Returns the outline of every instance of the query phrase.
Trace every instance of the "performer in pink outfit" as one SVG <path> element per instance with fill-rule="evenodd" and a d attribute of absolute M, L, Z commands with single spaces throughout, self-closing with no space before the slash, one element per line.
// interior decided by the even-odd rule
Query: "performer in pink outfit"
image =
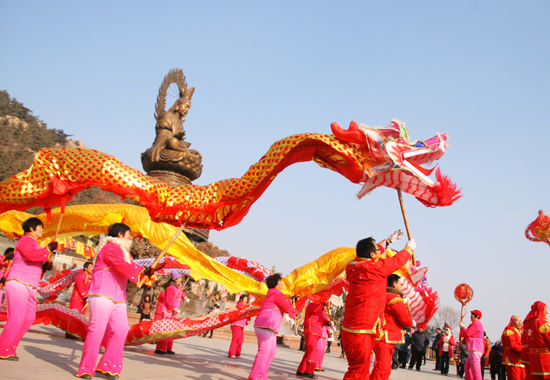
<path fill-rule="evenodd" d="M 473 310 L 471 313 L 471 323 L 467 329 L 461 321 L 460 326 L 461 328 L 460 333 L 466 340 L 466 347 L 468 351 L 468 357 L 465 363 L 465 370 L 464 374 L 465 380 L 482 380 L 481 369 L 481 357 L 484 351 L 484 329 L 480 321 L 482 314 L 480 310 Z"/>
<path fill-rule="evenodd" d="M 296 374 L 299 377 L 317 378 L 314 373 L 318 364 L 319 356 L 320 342 L 324 326 L 325 328 L 329 322 L 322 304 L 318 303 L 310 303 L 306 309 L 304 320 L 305 352 Z"/>
<path fill-rule="evenodd" d="M 232 338 L 231 344 L 229 349 L 228 358 L 235 358 L 240 357 L 242 345 L 244 340 L 244 327 L 248 324 L 249 320 L 248 317 L 240 320 L 236 321 L 231 324 Z M 244 294 L 239 297 L 239 300 L 236 306 L 237 310 L 241 310 L 247 307 L 249 303 L 249 296 L 246 294 Z"/>
<path fill-rule="evenodd" d="M 85 314 L 87 296 L 91 284 L 93 269 L 93 262 L 86 262 L 81 273 L 77 275 L 74 282 L 74 286 L 70 301 L 70 308 L 78 310 L 81 314 Z"/>
<path fill-rule="evenodd" d="M 179 309 L 182 301 L 186 298 L 186 295 L 182 288 L 182 273 L 172 272 L 172 280 L 167 288 L 162 292 L 159 295 L 155 312 L 155 320 L 177 318 Z M 176 353 L 172 351 L 174 339 L 165 339 L 157 343 L 155 354 L 165 355 L 168 354 L 172 355 Z"/>
<path fill-rule="evenodd" d="M 49 262 L 53 256 L 52 252 L 58 247 L 56 242 L 49 243 L 47 248 L 40 248 L 37 241 L 43 235 L 43 223 L 37 217 L 32 217 L 23 222 L 22 227 L 25 234 L 16 245 L 13 261 L 8 272 L 5 276 L 5 289 L 7 301 L 7 320 L 0 338 L 0 359 L 11 360 L 18 360 L 16 353 L 17 346 L 34 321 L 36 314 L 36 293 L 42 273 L 43 262 Z"/>
<path fill-rule="evenodd" d="M 326 352 L 327 348 L 328 334 L 330 323 L 330 308 L 328 302 L 324 304 L 324 312 L 328 320 L 327 324 L 322 326 L 321 336 L 319 340 L 318 345 L 317 358 L 315 371 L 325 371 L 322 367 L 323 362 Z"/>
<path fill-rule="evenodd" d="M 121 372 L 123 361 L 123 350 L 128 331 L 128 324 L 126 304 L 126 285 L 128 280 L 137 283 L 143 275 L 150 276 L 162 266 L 146 269 L 134 263 L 129 251 L 132 243 L 132 237 L 128 226 L 121 223 L 115 223 L 109 227 L 108 236 L 99 243 L 97 258 L 93 273 L 93 278 L 88 293 L 88 302 L 90 309 L 90 319 L 80 364 L 76 376 L 81 378 L 88 379 L 95 375 L 96 370 L 103 373 L 107 378 L 116 379 Z M 102 345 L 106 348 L 98 365 L 96 366 L 99 350 Z"/>
<path fill-rule="evenodd" d="M 282 323 L 282 318 L 284 313 L 289 314 L 291 318 L 295 318 L 296 311 L 290 302 L 281 291 L 283 284 L 282 278 L 280 274 L 275 274 L 266 278 L 266 283 L 269 290 L 261 306 L 254 325 L 258 343 L 258 351 L 250 374 L 248 380 L 264 380 L 268 379 L 267 374 L 271 363 L 276 353 L 277 347 L 276 337 Z"/>

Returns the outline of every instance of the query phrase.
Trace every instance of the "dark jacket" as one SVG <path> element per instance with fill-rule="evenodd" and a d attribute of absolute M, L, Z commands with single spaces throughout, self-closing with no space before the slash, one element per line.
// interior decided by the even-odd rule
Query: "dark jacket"
<path fill-rule="evenodd" d="M 410 349 L 419 352 L 424 352 L 428 346 L 429 344 L 429 339 L 425 331 L 421 331 L 417 330 L 413 334 L 411 338 L 412 348 Z"/>

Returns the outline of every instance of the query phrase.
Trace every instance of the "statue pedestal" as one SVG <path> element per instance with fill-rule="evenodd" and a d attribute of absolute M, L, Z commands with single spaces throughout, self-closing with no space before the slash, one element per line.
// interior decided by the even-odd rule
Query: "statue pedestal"
<path fill-rule="evenodd" d="M 165 170 L 155 169 L 147 172 L 148 175 L 157 179 L 173 187 L 178 186 L 191 184 L 191 180 L 187 177 L 179 173 L 169 170 Z M 198 242 L 204 242 L 208 241 L 209 235 L 209 230 L 205 229 L 188 228 L 184 228 L 183 232 L 192 240 Z"/>

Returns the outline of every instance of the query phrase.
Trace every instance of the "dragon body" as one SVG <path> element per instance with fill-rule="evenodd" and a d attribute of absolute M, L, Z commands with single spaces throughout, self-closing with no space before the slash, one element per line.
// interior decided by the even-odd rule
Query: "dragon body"
<path fill-rule="evenodd" d="M 36 205 L 48 210 L 59 205 L 63 207 L 77 192 L 89 187 L 96 186 L 128 199 L 132 199 L 147 208 L 153 221 L 198 228 L 221 230 L 239 223 L 254 203 L 283 169 L 297 162 L 313 161 L 320 166 L 337 172 L 352 182 L 363 184 L 359 198 L 379 186 L 398 188 L 413 195 L 428 207 L 451 205 L 460 195 L 455 185 L 437 172 L 435 181 L 429 177 L 433 170 L 421 166 L 437 160 L 444 155 L 447 146 L 445 134 L 439 134 L 429 140 L 410 143 L 403 123 L 393 121 L 387 128 L 371 128 L 352 122 L 348 130 L 341 129 L 335 122 L 332 126 L 333 135 L 314 133 L 299 134 L 282 139 L 272 145 L 266 154 L 241 177 L 221 180 L 205 186 L 191 185 L 171 186 L 127 166 L 112 156 L 90 149 L 44 148 L 37 153 L 33 163 L 28 169 L 0 183 L 0 212 L 11 210 L 24 210 Z"/>

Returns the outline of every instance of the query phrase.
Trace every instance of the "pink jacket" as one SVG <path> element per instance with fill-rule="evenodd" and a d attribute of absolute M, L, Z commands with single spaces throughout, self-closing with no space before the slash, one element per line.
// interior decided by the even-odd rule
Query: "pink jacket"
<path fill-rule="evenodd" d="M 466 337 L 466 347 L 468 351 L 476 351 L 483 355 L 484 349 L 484 329 L 480 321 L 475 321 L 470 324 L 467 328 L 461 327 L 460 335 Z"/>
<path fill-rule="evenodd" d="M 244 328 L 247 324 L 249 320 L 248 318 L 243 318 L 245 319 L 238 320 L 232 323 L 231 326 L 239 326 Z M 237 310 L 241 310 L 247 307 L 242 301 L 239 301 L 236 306 Z"/>
<path fill-rule="evenodd" d="M 323 309 L 323 305 L 318 303 L 310 303 L 306 308 L 304 320 L 304 335 L 316 335 L 320 337 L 327 337 L 328 336 L 326 328 L 328 323 L 328 319 L 324 310 Z M 323 336 L 323 332 L 325 335 Z"/>
<path fill-rule="evenodd" d="M 160 293 L 158 298 L 157 305 L 155 312 L 155 318 L 159 316 L 162 318 L 172 317 L 176 313 L 180 306 L 182 301 L 186 298 L 185 292 L 181 288 L 171 285 L 166 288 L 166 290 Z"/>
<path fill-rule="evenodd" d="M 15 249 L 14 258 L 6 278 L 6 280 L 15 280 L 38 289 L 39 282 L 42 275 L 42 263 L 45 261 L 49 261 L 51 254 L 47 248 L 40 248 L 37 242 L 35 235 L 31 233 L 26 233 L 17 243 Z"/>
<path fill-rule="evenodd" d="M 138 282 L 144 270 L 143 267 L 134 263 L 128 263 L 124 258 L 124 253 L 121 247 L 112 242 L 109 242 L 99 251 L 96 263 L 94 267 L 92 282 L 88 291 L 88 296 L 101 296 L 110 299 L 116 303 L 126 303 L 126 285 L 128 280 L 134 283 Z"/>
<path fill-rule="evenodd" d="M 283 313 L 289 314 L 293 318 L 295 318 L 296 310 L 286 298 L 280 290 L 274 288 L 269 290 L 261 306 L 255 322 L 254 327 L 261 328 L 266 328 L 278 333 L 282 322 Z"/>

